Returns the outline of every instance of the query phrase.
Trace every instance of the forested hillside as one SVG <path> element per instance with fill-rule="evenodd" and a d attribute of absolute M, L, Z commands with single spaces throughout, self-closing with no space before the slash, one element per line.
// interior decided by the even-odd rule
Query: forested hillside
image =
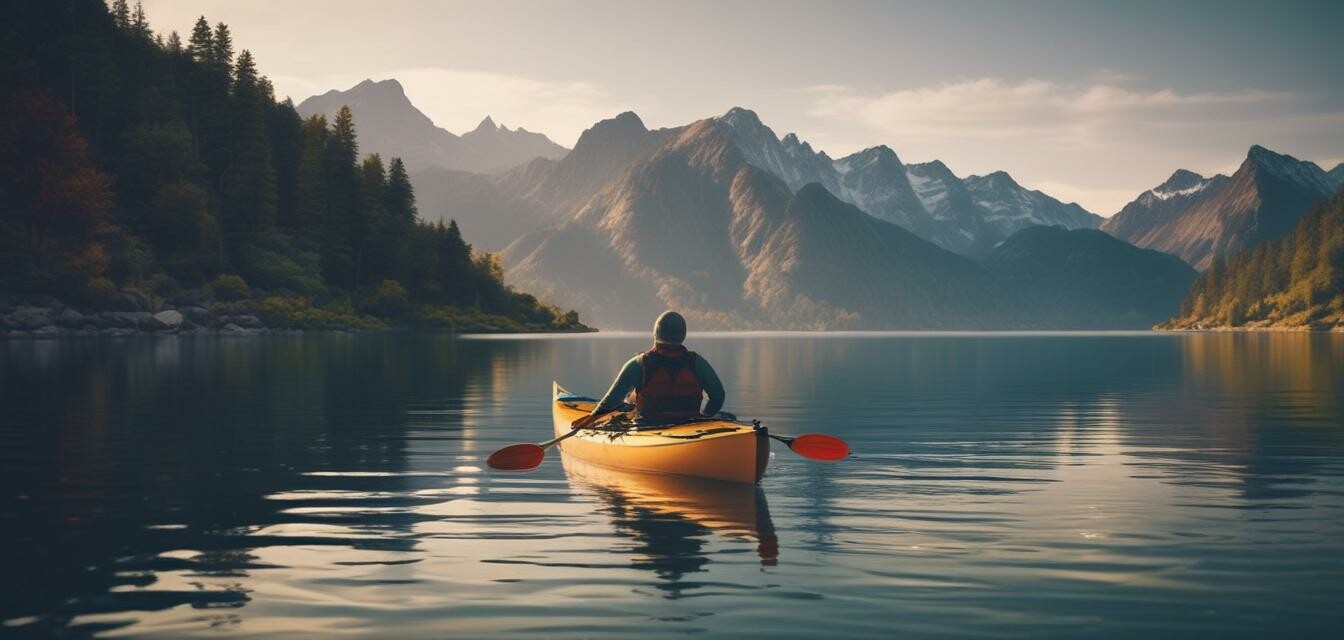
<path fill-rule="evenodd" d="M 551 329 L 580 326 L 575 312 L 565 313 L 505 286 L 497 257 L 474 253 L 453 224 L 419 221 L 407 169 L 398 158 L 360 157 L 356 123 L 345 108 L 329 123 L 322 115 L 302 120 L 289 99 L 279 103 L 250 51 L 236 51 L 228 25 L 199 19 L 189 36 L 153 32 L 143 11 L 118 0 L 109 7 L 99 0 L 62 0 L 15 5 L 0 28 L 0 110 L 0 292 L 12 299 L 44 295 L 86 311 L 112 310 L 150 312 L 173 306 L 212 307 L 260 315 L 269 324 L 310 328 L 423 324 L 462 329 Z"/>
<path fill-rule="evenodd" d="M 1181 315 L 1168 321 L 1160 328 L 1177 329 L 1232 327 L 1344 328 L 1344 195 L 1338 195 L 1328 203 L 1316 207 L 1301 220 L 1294 232 L 1278 240 L 1263 243 L 1252 250 L 1238 254 L 1226 263 L 1218 260 L 1196 281 L 1182 306 Z"/>

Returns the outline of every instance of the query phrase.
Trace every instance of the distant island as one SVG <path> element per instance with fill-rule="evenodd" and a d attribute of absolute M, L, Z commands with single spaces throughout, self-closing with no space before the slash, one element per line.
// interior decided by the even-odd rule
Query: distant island
<path fill-rule="evenodd" d="M 454 222 L 420 220 L 414 190 L 401 159 L 360 154 L 351 110 L 341 107 L 330 122 L 321 114 L 303 120 L 289 99 L 279 103 L 249 50 L 235 53 L 229 26 L 199 19 L 188 38 L 152 33 L 142 9 L 90 0 L 25 8 L 4 62 L 4 119 L 0 126 L 0 329 L 12 337 L 150 332 L 257 332 L 269 329 L 381 329 L 407 327 L 459 331 L 585 331 L 577 315 L 506 286 L 498 256 L 473 251 Z"/>

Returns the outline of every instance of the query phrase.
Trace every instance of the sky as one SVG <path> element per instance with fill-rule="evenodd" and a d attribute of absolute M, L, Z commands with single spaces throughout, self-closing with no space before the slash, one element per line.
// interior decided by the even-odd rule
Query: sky
<path fill-rule="evenodd" d="M 637 2 L 337 0 L 144 0 L 152 29 L 187 34 L 198 15 L 229 24 L 237 50 L 250 49 L 281 95 L 300 100 L 331 89 L 346 89 L 364 79 L 399 79 L 413 102 L 440 126 L 460 134 L 488 115 L 504 125 L 542 132 L 568 147 L 595 121 L 633 110 L 651 127 L 677 126 L 740 106 L 752 109 L 780 136 L 790 132 L 835 157 L 885 143 L 906 163 L 941 159 L 959 176 L 1005 170 L 1021 183 L 1107 216 L 1181 167 L 1207 175 L 1234 171 L 1254 143 L 1332 168 L 1344 158 L 1344 1 L 1051 1 L 975 2 L 717 1 Z"/>

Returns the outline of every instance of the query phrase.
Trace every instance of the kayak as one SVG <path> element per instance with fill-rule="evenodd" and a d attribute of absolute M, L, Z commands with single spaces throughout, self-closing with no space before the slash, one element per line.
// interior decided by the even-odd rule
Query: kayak
<path fill-rule="evenodd" d="M 599 424 L 581 431 L 557 444 L 564 456 L 612 469 L 650 473 L 657 473 L 742 483 L 757 483 L 763 475 L 769 458 L 769 437 L 753 425 L 718 419 L 696 419 L 671 425 Z M 573 420 L 592 412 L 598 401 L 572 394 L 553 382 L 553 419 L 555 436 L 564 436 L 573 430 Z"/>

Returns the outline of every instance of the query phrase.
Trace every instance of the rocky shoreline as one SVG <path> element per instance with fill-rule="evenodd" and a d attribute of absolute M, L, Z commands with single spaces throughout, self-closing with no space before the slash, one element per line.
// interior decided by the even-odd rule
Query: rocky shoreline
<path fill-rule="evenodd" d="M 102 336 L 119 337 L 139 335 L 258 335 L 278 331 L 266 326 L 257 316 L 249 314 L 234 315 L 214 313 L 202 306 L 186 306 L 179 308 L 166 308 L 152 313 L 148 311 L 111 311 L 85 312 L 52 300 L 40 304 L 0 305 L 0 337 L 15 339 L 38 339 L 71 336 Z M 288 334 L 294 330 L 280 330 Z"/>
<path fill-rule="evenodd" d="M 264 319 L 271 316 L 254 312 L 258 305 L 230 303 L 209 305 L 150 303 L 126 295 L 119 300 L 120 309 L 95 311 L 76 308 L 50 296 L 17 297 L 0 294 L 0 339 L 45 339 L 67 337 L 191 336 L 198 335 L 239 336 L 300 334 L 310 331 L 325 331 L 345 333 L 362 333 L 392 330 L 414 330 L 460 334 L 513 332 L 542 333 L 592 332 L 597 330 L 584 326 L 529 326 L 507 328 L 479 323 L 456 327 L 418 327 L 380 325 L 376 328 L 328 323 L 320 327 L 302 327 L 283 321 L 278 327 Z"/>

